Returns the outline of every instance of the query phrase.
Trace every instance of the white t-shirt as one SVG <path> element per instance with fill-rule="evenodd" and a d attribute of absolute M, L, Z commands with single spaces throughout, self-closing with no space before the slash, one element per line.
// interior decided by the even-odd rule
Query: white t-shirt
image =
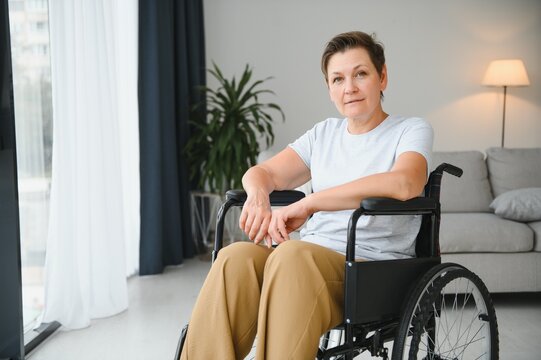
<path fill-rule="evenodd" d="M 390 116 L 368 133 L 357 135 L 350 134 L 347 129 L 347 119 L 330 118 L 317 124 L 289 146 L 298 154 L 311 171 L 313 193 L 333 187 L 373 174 L 389 171 L 400 154 L 410 151 L 417 152 L 424 156 L 430 169 L 431 153 L 433 138 L 433 130 L 429 123 L 420 118 L 409 118 L 398 116 Z M 376 260 L 406 258 L 415 256 L 415 239 L 420 227 L 421 219 L 420 215 L 402 215 L 398 216 L 361 216 L 357 225 L 356 248 L 355 257 Z M 301 231 L 301 240 L 318 244 L 345 254 L 347 241 L 347 225 L 353 210 L 329 212 L 322 211 L 314 214 Z"/>

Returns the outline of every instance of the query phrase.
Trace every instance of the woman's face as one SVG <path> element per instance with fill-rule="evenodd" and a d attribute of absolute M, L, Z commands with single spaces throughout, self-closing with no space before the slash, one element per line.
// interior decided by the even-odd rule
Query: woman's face
<path fill-rule="evenodd" d="M 340 113 L 344 116 L 351 120 L 370 120 L 381 108 L 380 91 L 386 90 L 387 80 L 386 66 L 383 67 L 381 77 L 378 73 L 367 52 L 364 48 L 355 48 L 337 53 L 331 56 L 327 65 L 328 81 L 328 86 L 331 99 Z"/>

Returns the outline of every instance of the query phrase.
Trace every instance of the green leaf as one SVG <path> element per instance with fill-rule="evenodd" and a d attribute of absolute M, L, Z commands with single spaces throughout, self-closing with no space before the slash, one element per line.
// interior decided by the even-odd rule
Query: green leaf
<path fill-rule="evenodd" d="M 260 80 L 252 80 L 252 70 L 247 63 L 238 81 L 233 76 L 230 81 L 224 77 L 222 72 L 213 61 L 212 68 L 207 71 L 217 80 L 219 84 L 214 90 L 203 85 L 196 89 L 205 95 L 205 100 L 191 106 L 190 124 L 192 132 L 183 150 L 190 168 L 190 178 L 199 178 L 199 186 L 203 187 L 205 183 L 210 192 L 223 191 L 228 187 L 239 187 L 244 173 L 249 167 L 254 165 L 260 150 L 258 139 L 264 141 L 268 148 L 274 141 L 274 134 L 272 129 L 273 119 L 268 110 L 278 113 L 284 122 L 285 116 L 280 107 L 274 103 L 259 103 L 259 96 L 263 94 L 275 95 L 272 90 L 263 88 L 263 84 L 271 77 Z"/>

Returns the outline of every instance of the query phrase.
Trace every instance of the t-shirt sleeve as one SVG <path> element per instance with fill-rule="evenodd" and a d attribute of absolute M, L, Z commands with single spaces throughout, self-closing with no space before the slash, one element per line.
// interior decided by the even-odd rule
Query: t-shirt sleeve
<path fill-rule="evenodd" d="M 293 143 L 289 144 L 289 147 L 293 149 L 300 157 L 304 162 L 309 169 L 311 168 L 311 159 L 314 146 L 316 139 L 316 129 L 317 125 L 311 129 L 294 141 Z"/>
<path fill-rule="evenodd" d="M 405 130 L 399 142 L 396 152 L 396 159 L 401 154 L 405 152 L 412 151 L 419 153 L 427 160 L 427 177 L 432 168 L 433 129 L 430 124 L 425 120 L 420 118 L 412 119 L 412 120 Z"/>

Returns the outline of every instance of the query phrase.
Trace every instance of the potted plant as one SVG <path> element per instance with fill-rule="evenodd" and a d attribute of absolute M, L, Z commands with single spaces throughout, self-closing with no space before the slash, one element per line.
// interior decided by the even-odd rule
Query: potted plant
<path fill-rule="evenodd" d="M 270 90 L 260 88 L 270 77 L 262 80 L 252 81 L 252 69 L 247 64 L 238 82 L 234 77 L 230 80 L 226 79 L 217 65 L 213 63 L 213 69 L 208 70 L 219 83 L 218 89 L 214 89 L 204 86 L 200 88 L 205 94 L 205 100 L 196 105 L 196 110 L 206 107 L 206 115 L 202 118 L 194 118 L 191 122 L 195 129 L 185 148 L 190 168 L 190 179 L 197 178 L 199 188 L 223 195 L 227 189 L 242 188 L 241 180 L 243 175 L 249 167 L 255 165 L 260 151 L 260 140 L 268 147 L 274 143 L 273 118 L 269 111 L 277 112 L 284 122 L 285 116 L 278 104 L 261 102 L 260 95 L 265 94 L 275 94 Z M 192 114 L 201 114 L 205 111 L 195 111 Z"/>

